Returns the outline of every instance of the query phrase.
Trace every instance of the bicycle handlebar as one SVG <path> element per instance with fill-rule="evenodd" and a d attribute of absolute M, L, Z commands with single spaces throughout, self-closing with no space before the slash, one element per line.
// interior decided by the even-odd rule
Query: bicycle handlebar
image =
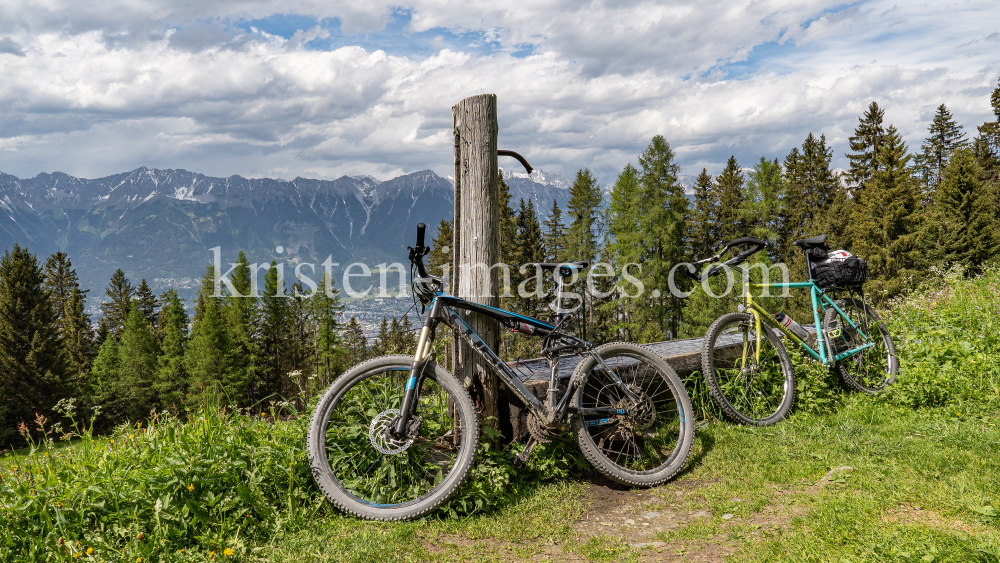
<path fill-rule="evenodd" d="M 740 237 L 729 242 L 714 256 L 700 260 L 692 264 L 688 264 L 685 272 L 688 276 L 696 281 L 702 282 L 715 275 L 722 270 L 723 266 L 734 266 L 741 263 L 754 254 L 767 247 L 768 243 L 762 240 L 751 237 Z M 753 248 L 743 251 L 735 257 L 720 264 L 713 265 L 704 275 L 699 276 L 695 266 L 718 261 L 731 248 L 746 244 L 752 244 Z"/>
<path fill-rule="evenodd" d="M 423 223 L 418 223 L 417 228 L 417 237 L 416 246 L 409 248 L 409 256 L 411 263 L 417 266 L 420 277 L 428 277 L 423 261 L 423 256 L 429 253 L 430 248 L 425 246 L 425 237 L 426 225 Z"/>

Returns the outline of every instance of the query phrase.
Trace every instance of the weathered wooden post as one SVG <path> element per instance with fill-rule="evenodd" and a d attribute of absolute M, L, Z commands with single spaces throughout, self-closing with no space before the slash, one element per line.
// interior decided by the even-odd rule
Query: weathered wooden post
<path fill-rule="evenodd" d="M 499 262 L 499 198 L 497 148 L 497 99 L 495 94 L 483 94 L 464 99 L 453 107 L 453 122 L 455 169 L 455 213 L 453 237 L 454 261 L 452 288 L 458 297 L 495 307 L 499 306 L 499 271 L 492 267 Z M 454 345 L 455 371 L 460 380 L 472 383 L 471 390 L 486 423 L 499 430 L 501 394 L 499 383 L 491 373 L 487 365 L 468 345 L 456 338 Z M 498 351 L 500 340 L 500 328 L 495 320 L 473 313 L 468 313 L 465 320 L 487 345 Z"/>

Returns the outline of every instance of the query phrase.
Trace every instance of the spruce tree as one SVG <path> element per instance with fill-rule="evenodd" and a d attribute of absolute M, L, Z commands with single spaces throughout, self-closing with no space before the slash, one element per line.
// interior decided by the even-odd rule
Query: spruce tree
<path fill-rule="evenodd" d="M 260 299 L 261 354 L 260 379 L 262 387 L 258 394 L 258 398 L 274 393 L 279 393 L 284 383 L 286 374 L 290 370 L 289 341 L 291 329 L 291 313 L 287 290 L 284 286 L 284 281 L 279 285 L 276 264 L 273 260 L 265 275 L 264 292 Z"/>
<path fill-rule="evenodd" d="M 688 238 L 690 246 L 690 260 L 696 261 L 712 255 L 712 250 L 719 242 L 717 214 L 719 207 L 712 177 L 704 167 L 695 180 L 693 206 L 688 223 Z"/>
<path fill-rule="evenodd" d="M 384 316 L 379 326 L 379 330 L 371 347 L 371 357 L 376 357 L 393 353 L 392 352 L 391 333 L 388 318 Z"/>
<path fill-rule="evenodd" d="M 134 421 L 143 420 L 157 405 L 157 398 L 154 394 L 157 372 L 157 365 L 159 352 L 153 335 L 139 301 L 133 301 L 119 344 L 119 373 L 122 380 L 119 388 L 126 400 L 122 410 L 128 420 Z"/>
<path fill-rule="evenodd" d="M 932 194 L 940 185 L 942 174 L 947 165 L 951 155 L 955 150 L 968 146 L 962 126 L 955 122 L 952 115 L 945 105 L 941 104 L 938 108 L 929 129 L 929 135 L 923 144 L 919 162 L 927 193 Z"/>
<path fill-rule="evenodd" d="M 230 280 L 237 294 L 227 291 L 220 304 L 228 334 L 228 339 L 235 347 L 235 353 L 233 357 L 232 376 L 237 382 L 237 387 L 249 393 L 254 388 L 257 377 L 256 363 L 259 359 L 260 353 L 257 330 L 259 324 L 258 297 L 253 294 L 253 273 L 245 253 L 240 250 Z M 249 396 L 243 399 L 251 400 Z"/>
<path fill-rule="evenodd" d="M 890 126 L 883 138 L 875 164 L 875 171 L 868 181 L 866 187 L 851 209 L 850 236 L 853 252 L 867 259 L 873 278 L 869 286 L 877 298 L 884 299 L 898 295 L 903 288 L 912 283 L 918 272 L 919 248 L 916 241 L 919 224 L 919 191 L 909 163 L 911 158 L 901 138 L 894 127 Z"/>
<path fill-rule="evenodd" d="M 562 221 L 562 211 L 559 207 L 557 201 L 553 198 L 553 204 L 548 219 L 543 222 L 545 229 L 543 236 L 543 244 L 546 254 L 546 261 L 551 262 L 560 262 L 564 260 L 565 246 L 565 226 Z"/>
<path fill-rule="evenodd" d="M 1000 177 L 1000 80 L 998 86 L 992 93 L 990 100 L 995 119 L 978 126 L 977 133 L 974 143 L 974 149 L 977 161 L 990 182 L 996 183 Z"/>
<path fill-rule="evenodd" d="M 509 187 L 504 180 L 501 171 L 498 184 L 499 186 L 499 206 L 500 216 L 499 220 L 500 230 L 500 262 L 514 268 L 515 256 L 517 248 L 516 233 L 516 214 L 511 204 L 511 195 Z"/>
<path fill-rule="evenodd" d="M 642 278 L 644 273 L 640 272 L 645 256 L 645 246 L 646 236 L 644 231 L 642 192 L 638 170 L 629 163 L 618 176 L 612 188 L 609 205 L 606 211 L 606 221 L 608 232 L 607 248 L 609 261 L 613 263 L 619 276 L 627 267 L 630 274 Z M 631 294 L 626 291 L 617 290 L 612 300 L 604 305 L 604 311 L 612 320 L 611 330 L 624 339 L 631 341 L 635 340 L 641 331 L 641 315 L 636 314 L 646 297 Z"/>
<path fill-rule="evenodd" d="M 89 391 L 92 402 L 101 408 L 103 419 L 111 425 L 116 424 L 126 418 L 128 394 L 121 371 L 120 363 L 119 342 L 113 338 L 106 338 L 101 345 L 92 365 L 90 374 Z"/>
<path fill-rule="evenodd" d="M 782 262 L 800 262 L 799 271 L 792 276 L 804 276 L 805 272 L 801 252 L 790 245 L 794 240 L 818 235 L 824 233 L 813 232 L 819 219 L 827 208 L 836 198 L 841 189 L 840 183 L 831 171 L 832 149 L 826 146 L 825 134 L 818 138 L 810 132 L 800 149 L 796 147 L 786 156 L 784 163 L 784 175 L 786 182 L 784 204 L 779 217 L 778 231 L 779 237 L 779 249 L 778 256 Z M 838 244 L 835 240 L 830 244 Z"/>
<path fill-rule="evenodd" d="M 309 300 L 309 304 L 314 325 L 313 333 L 314 359 L 313 363 L 316 376 L 322 387 L 326 387 L 346 367 L 347 353 L 341 341 L 340 326 L 336 316 L 345 308 L 340 301 L 340 291 L 333 288 L 333 282 L 324 274 L 321 287 L 330 287 L 331 291 L 319 291 Z"/>
<path fill-rule="evenodd" d="M 348 363 L 352 365 L 360 363 L 366 360 L 370 357 L 368 351 L 368 343 L 361 326 L 356 317 L 352 316 L 348 322 L 343 336 L 344 342 L 344 346 L 349 356 Z"/>
<path fill-rule="evenodd" d="M 770 161 L 762 157 L 748 176 L 739 212 L 741 219 L 746 227 L 747 235 L 775 244 L 778 239 L 778 218 L 782 210 L 785 187 L 780 164 L 777 159 Z"/>
<path fill-rule="evenodd" d="M 160 407 L 176 411 L 184 407 L 184 396 L 189 386 L 188 378 L 184 362 L 188 344 L 188 315 L 175 289 L 171 289 L 164 293 L 158 322 L 158 326 L 161 336 L 161 355 L 159 356 L 154 388 Z"/>
<path fill-rule="evenodd" d="M 425 259 L 425 265 L 428 273 L 450 280 L 453 276 L 452 263 L 453 249 L 451 248 L 453 243 L 453 221 L 442 219 L 438 227 L 437 233 L 431 243 L 431 250 Z"/>
<path fill-rule="evenodd" d="M 971 149 L 963 148 L 954 152 L 944 173 L 941 184 L 935 195 L 933 211 L 929 217 L 925 237 L 930 254 L 936 263 L 963 265 L 969 273 L 977 273 L 998 254 L 995 226 L 997 209 L 990 184 L 984 180 L 984 174 L 977 162 Z"/>
<path fill-rule="evenodd" d="M 517 219 L 517 227 L 518 245 L 515 262 L 518 266 L 516 281 L 518 286 L 514 292 L 516 296 L 515 303 L 519 310 L 528 315 L 534 316 L 539 315 L 540 299 L 532 296 L 526 297 L 521 297 L 521 283 L 535 277 L 535 268 L 526 267 L 524 275 L 520 273 L 520 267 L 528 264 L 542 262 L 546 260 L 541 228 L 538 222 L 533 202 L 529 199 L 527 203 L 521 198 Z M 532 295 L 538 294 L 535 284 L 543 284 L 544 280 L 534 279 L 524 285 L 523 290 Z"/>
<path fill-rule="evenodd" d="M 91 326 L 89 316 L 86 312 L 86 293 L 90 290 L 81 290 L 77 275 L 66 253 L 56 252 L 47 259 L 45 270 L 45 287 L 49 294 L 57 317 L 59 338 L 66 353 L 68 378 L 81 380 L 85 379 L 90 369 L 90 364 L 97 352 L 94 340 L 94 332 Z"/>
<path fill-rule="evenodd" d="M 160 305 L 157 299 L 148 285 L 145 279 L 142 279 L 140 284 L 135 293 L 135 300 L 138 305 L 140 310 L 150 327 L 155 331 L 156 323 L 156 312 Z"/>
<path fill-rule="evenodd" d="M 214 295 L 214 266 L 209 266 L 202 280 L 196 310 L 200 316 L 194 320 L 189 343 L 184 359 L 184 366 L 188 375 L 189 401 L 192 406 L 201 401 L 203 392 L 212 394 L 229 393 L 234 390 L 224 388 L 224 384 L 229 377 L 232 363 L 233 348 L 229 339 L 218 300 Z M 238 396 L 241 391 L 236 390 Z"/>
<path fill-rule="evenodd" d="M 34 413 L 49 414 L 53 405 L 71 391 L 66 384 L 66 357 L 58 337 L 59 325 L 50 294 L 45 288 L 45 275 L 35 255 L 15 242 L 13 249 L 6 251 L 0 262 L 0 397 L 0 443 L 5 443 L 14 436 L 10 431 L 21 422 L 33 420 Z"/>
<path fill-rule="evenodd" d="M 877 102 L 872 101 L 863 116 L 859 118 L 859 123 L 853 135 L 849 139 L 851 152 L 846 155 L 851 163 L 846 178 L 854 193 L 855 199 L 859 196 L 869 178 L 875 173 L 877 156 L 885 134 L 885 130 L 883 126 L 884 110 L 878 106 Z"/>
<path fill-rule="evenodd" d="M 110 301 L 100 303 L 102 317 L 100 321 L 102 334 L 107 334 L 114 338 L 119 339 L 131 307 L 131 302 L 135 294 L 135 290 L 120 267 L 114 273 L 105 292 Z"/>
<path fill-rule="evenodd" d="M 744 181 L 743 174 L 734 156 L 731 156 L 728 160 L 723 172 L 716 177 L 715 182 L 716 197 L 719 207 L 716 215 L 718 227 L 719 243 L 725 243 L 734 239 L 748 235 L 747 226 L 740 211 L 743 205 L 743 187 Z"/>
<path fill-rule="evenodd" d="M 573 184 L 570 189 L 570 200 L 568 204 L 568 211 L 571 221 L 566 230 L 566 246 L 565 253 L 567 261 L 582 261 L 593 262 L 598 250 L 597 241 L 600 234 L 599 209 L 602 201 L 603 193 L 596 178 L 589 169 L 585 168 L 578 171 Z M 593 315 L 591 299 L 586 291 L 576 291 L 581 297 L 581 309 L 576 312 L 575 326 L 579 329 L 582 337 L 587 338 Z M 572 310 L 577 304 L 567 302 L 562 305 Z M 585 287 L 580 278 L 575 288 Z"/>

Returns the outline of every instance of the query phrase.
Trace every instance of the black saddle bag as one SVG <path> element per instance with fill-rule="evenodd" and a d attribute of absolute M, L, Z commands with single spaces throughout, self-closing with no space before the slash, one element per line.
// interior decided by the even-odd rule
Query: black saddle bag
<path fill-rule="evenodd" d="M 869 269 L 866 261 L 856 256 L 851 256 L 844 259 L 827 259 L 813 264 L 813 271 L 815 283 L 823 289 L 845 288 L 858 286 L 866 282 L 869 277 Z"/>

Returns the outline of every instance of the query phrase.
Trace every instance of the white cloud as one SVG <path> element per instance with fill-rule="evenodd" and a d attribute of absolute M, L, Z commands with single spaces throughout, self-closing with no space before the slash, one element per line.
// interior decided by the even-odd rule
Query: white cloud
<path fill-rule="evenodd" d="M 997 8 L 986 0 L 954 5 L 897 6 L 890 2 L 870 2 L 844 8 L 833 2 L 594 2 L 584 5 L 568 1 L 510 4 L 419 1 L 409 6 L 405 36 L 368 39 L 365 45 L 311 51 L 306 46 L 331 38 L 331 26 L 311 24 L 283 37 L 246 29 L 240 21 L 274 15 L 274 2 L 110 1 L 93 5 L 53 0 L 46 2 L 5 2 L 0 9 L 0 163 L 0 170 L 23 176 L 56 169 L 83 176 L 99 176 L 140 166 L 181 167 L 217 175 L 336 177 L 344 173 L 386 176 L 429 167 L 448 175 L 451 167 L 450 107 L 464 96 L 491 91 L 499 94 L 500 145 L 525 153 L 533 165 L 569 174 L 587 165 L 606 183 L 658 133 L 668 137 L 688 173 L 719 169 L 731 153 L 748 165 L 762 156 L 782 157 L 810 132 L 825 133 L 841 159 L 858 116 L 873 98 L 888 108 L 887 115 L 914 147 L 925 133 L 933 108 L 945 102 L 969 131 L 990 116 L 988 98 L 1000 72 L 1000 58 L 993 49 Z M 378 33 L 394 16 L 387 3 L 302 1 L 280 5 L 284 12 L 312 17 L 313 22 L 339 17 L 342 33 Z M 407 36 L 426 32 L 434 54 L 416 56 L 397 47 Z M 496 49 L 456 47 L 446 37 L 469 31 Z M 512 55 L 523 44 L 533 44 L 533 53 L 523 58 Z"/>

